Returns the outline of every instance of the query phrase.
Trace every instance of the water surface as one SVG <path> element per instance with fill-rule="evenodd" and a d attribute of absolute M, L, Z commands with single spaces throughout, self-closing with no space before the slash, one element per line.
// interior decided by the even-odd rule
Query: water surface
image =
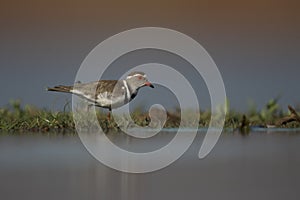
<path fill-rule="evenodd" d="M 144 174 L 131 174 L 119 172 L 103 165 L 93 158 L 84 147 L 77 136 L 26 135 L 22 136 L 0 136 L 0 193 L 1 199 L 79 199 L 111 199 L 115 200 L 122 199 L 134 200 L 166 199 L 176 200 L 187 199 L 273 199 L 299 199 L 300 193 L 300 132 L 283 132 L 277 131 L 268 133 L 263 131 L 253 132 L 248 136 L 244 136 L 237 134 L 223 134 L 214 149 L 205 159 L 199 160 L 197 156 L 204 134 L 199 132 L 192 145 L 184 155 L 174 163 L 166 168 L 155 172 Z M 157 136 L 148 141 L 129 139 L 122 135 L 109 135 L 111 140 L 122 147 L 131 150 L 143 151 L 156 149 L 161 147 L 172 139 L 174 132 L 166 132 Z"/>

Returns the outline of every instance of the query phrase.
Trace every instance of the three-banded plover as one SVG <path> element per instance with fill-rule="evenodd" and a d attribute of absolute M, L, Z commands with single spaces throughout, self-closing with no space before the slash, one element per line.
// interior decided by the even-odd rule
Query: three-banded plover
<path fill-rule="evenodd" d="M 87 100 L 93 105 L 100 107 L 109 109 L 110 112 L 112 108 L 117 108 L 126 104 L 133 100 L 137 94 L 139 89 L 142 87 L 147 86 L 154 88 L 154 86 L 149 82 L 145 73 L 143 72 L 131 72 L 126 78 L 125 80 L 104 80 L 96 81 L 88 83 L 77 83 L 72 86 L 66 86 L 62 85 L 56 86 L 52 88 L 47 88 L 48 91 L 52 91 L 70 93 L 74 94 Z"/>

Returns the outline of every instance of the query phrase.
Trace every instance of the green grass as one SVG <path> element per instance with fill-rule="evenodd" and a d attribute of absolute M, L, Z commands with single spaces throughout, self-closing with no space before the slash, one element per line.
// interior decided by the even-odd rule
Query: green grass
<path fill-rule="evenodd" d="M 10 102 L 9 106 L 0 109 L 0 131 L 16 131 L 21 132 L 25 131 L 38 132 L 47 132 L 51 130 L 74 130 L 75 127 L 73 121 L 72 112 L 52 112 L 48 110 L 44 109 L 39 109 L 35 107 L 27 105 L 21 108 L 21 103 L 18 99 Z"/>
<path fill-rule="evenodd" d="M 72 112 L 65 108 L 64 111 L 55 112 L 45 109 L 41 109 L 28 105 L 22 106 L 20 101 L 14 100 L 9 103 L 7 107 L 0 108 L 0 131 L 3 132 L 21 133 L 32 132 L 75 132 L 75 125 L 73 121 L 73 117 Z M 229 109 L 229 102 L 226 106 L 226 108 L 218 108 L 219 110 L 226 109 L 230 111 L 226 113 L 225 128 L 239 129 L 242 131 L 247 131 L 250 126 L 265 126 L 268 124 L 274 124 L 283 117 L 289 115 L 288 111 L 285 111 L 280 108 L 278 104 L 278 99 L 271 99 L 262 110 L 257 110 L 254 104 L 250 106 L 247 112 L 243 113 L 234 111 Z M 180 124 L 180 114 L 191 115 L 191 111 L 180 111 L 180 109 L 176 109 L 172 112 L 168 112 L 167 120 L 164 126 L 166 128 L 177 128 Z M 107 112 L 101 113 L 102 109 L 97 109 L 97 115 L 100 125 L 105 131 L 114 130 L 118 130 L 117 124 L 112 120 L 107 120 Z M 146 112 L 143 112 L 141 108 L 137 108 L 131 115 L 135 123 L 140 126 L 147 126 L 150 122 L 150 118 Z M 210 111 L 200 111 L 200 122 L 193 122 L 187 121 L 182 123 L 184 127 L 195 127 L 195 123 L 200 127 L 208 127 L 211 115 Z M 300 127 L 300 124 L 296 122 L 286 124 L 285 127 L 291 128 Z"/>

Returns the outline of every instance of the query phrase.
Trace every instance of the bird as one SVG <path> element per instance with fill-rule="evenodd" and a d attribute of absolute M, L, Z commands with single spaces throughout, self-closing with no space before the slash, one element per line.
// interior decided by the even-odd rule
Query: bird
<path fill-rule="evenodd" d="M 109 120 L 110 118 L 110 113 L 112 109 L 120 107 L 128 103 L 133 100 L 136 96 L 140 88 L 147 86 L 153 88 L 154 88 L 153 83 L 149 82 L 145 73 L 138 71 L 134 71 L 127 75 L 126 79 L 122 80 L 100 80 L 87 83 L 76 83 L 72 86 L 59 85 L 54 87 L 48 87 L 47 90 L 50 91 L 67 93 L 71 93 L 80 97 L 86 100 L 90 103 L 89 106 L 93 106 L 105 108 L 109 110 L 108 115 Z"/>

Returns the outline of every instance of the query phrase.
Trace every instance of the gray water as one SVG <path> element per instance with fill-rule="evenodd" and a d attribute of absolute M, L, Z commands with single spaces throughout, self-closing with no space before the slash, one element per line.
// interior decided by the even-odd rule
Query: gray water
<path fill-rule="evenodd" d="M 20 136 L 0 136 L 0 199 L 28 199 L 32 200 L 39 199 L 65 199 L 95 199 L 112 200 L 127 199 L 133 200 L 168 199 L 172 200 L 191 199 L 256 199 L 300 199 L 300 132 L 253 132 L 246 136 L 235 134 L 223 134 L 214 149 L 205 159 L 199 160 L 197 156 L 204 134 L 199 133 L 191 147 L 181 158 L 166 168 L 155 172 L 144 174 L 131 174 L 119 172 L 102 165 L 88 153 L 77 136 L 32 135 Z M 174 133 L 168 132 L 157 136 L 148 142 L 142 141 L 130 140 L 129 145 L 146 146 L 148 149 L 159 148 L 173 137 Z M 125 136 L 119 135 L 108 135 L 113 142 L 119 141 L 121 147 Z"/>

